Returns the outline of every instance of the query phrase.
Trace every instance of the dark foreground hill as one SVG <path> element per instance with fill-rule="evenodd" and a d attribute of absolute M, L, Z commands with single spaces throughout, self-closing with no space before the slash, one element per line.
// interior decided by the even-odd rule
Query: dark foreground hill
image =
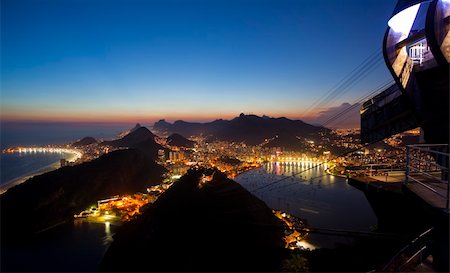
<path fill-rule="evenodd" d="M 171 135 L 167 138 L 167 144 L 173 146 L 189 148 L 193 148 L 195 143 L 195 142 L 188 139 L 179 134 L 176 133 Z"/>
<path fill-rule="evenodd" d="M 61 168 L 32 178 L 23 183 L 12 188 L 0 196 L 1 212 L 1 226 L 2 242 L 9 239 L 13 239 L 17 235 L 22 238 L 71 218 L 75 215 L 100 199 L 119 194 L 133 193 L 137 191 L 143 191 L 146 186 L 158 184 L 162 181 L 162 175 L 166 170 L 157 164 L 142 153 L 136 150 L 119 150 L 102 156 L 95 160 L 78 165 Z"/>
<path fill-rule="evenodd" d="M 208 136 L 209 140 L 219 140 L 241 142 L 251 145 L 255 145 L 263 143 L 265 139 L 269 139 L 276 136 L 305 137 L 317 136 L 321 132 L 329 132 L 330 130 L 323 127 L 314 126 L 306 123 L 300 120 L 293 120 L 283 117 L 279 118 L 261 117 L 254 115 L 242 115 L 231 120 L 218 120 L 207 123 L 192 123 L 181 121 L 177 121 L 172 124 L 162 120 L 155 123 L 154 128 L 158 130 L 173 133 L 178 133 L 187 136 L 202 134 Z"/>
<path fill-rule="evenodd" d="M 151 158 L 156 160 L 158 153 L 158 149 L 165 149 L 161 145 L 155 142 L 155 135 L 149 130 L 145 127 L 134 127 L 128 134 L 121 138 L 115 140 L 102 142 L 100 145 L 107 145 L 118 148 L 121 147 L 135 148 L 141 151 Z M 135 125 L 138 126 L 139 124 Z"/>
<path fill-rule="evenodd" d="M 122 226 L 114 237 L 114 241 L 106 253 L 100 267 L 101 271 L 169 271 L 173 272 L 188 271 L 270 271 L 280 270 L 280 262 L 285 254 L 283 238 L 284 233 L 283 225 L 266 205 L 235 182 L 226 178 L 222 173 L 216 171 L 212 180 L 204 183 L 200 182 L 204 176 L 215 170 L 191 169 L 137 219 Z"/>

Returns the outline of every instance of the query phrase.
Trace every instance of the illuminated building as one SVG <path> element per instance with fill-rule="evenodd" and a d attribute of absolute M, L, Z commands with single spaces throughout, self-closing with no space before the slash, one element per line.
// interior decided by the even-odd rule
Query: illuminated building
<path fill-rule="evenodd" d="M 165 160 L 165 151 L 163 149 L 159 149 L 158 152 L 158 159 L 160 162 L 164 162 Z"/>
<path fill-rule="evenodd" d="M 180 151 L 170 151 L 169 154 L 169 160 L 173 162 L 178 162 L 184 159 L 184 153 L 183 153 Z"/>
<path fill-rule="evenodd" d="M 60 158 L 60 167 L 68 166 L 69 164 L 67 163 L 69 163 L 66 159 L 62 158 L 61 160 Z"/>

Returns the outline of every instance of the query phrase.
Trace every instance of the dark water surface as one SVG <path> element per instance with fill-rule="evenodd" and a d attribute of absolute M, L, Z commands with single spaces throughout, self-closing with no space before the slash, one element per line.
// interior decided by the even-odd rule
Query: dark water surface
<path fill-rule="evenodd" d="M 12 246 L 2 246 L 1 257 L 1 271 L 20 271 L 24 272 L 43 271 L 96 271 L 101 260 L 108 247 L 112 241 L 112 236 L 116 227 L 108 223 L 103 224 L 99 223 L 90 223 L 79 221 L 64 224 L 41 234 L 33 241 Z"/>

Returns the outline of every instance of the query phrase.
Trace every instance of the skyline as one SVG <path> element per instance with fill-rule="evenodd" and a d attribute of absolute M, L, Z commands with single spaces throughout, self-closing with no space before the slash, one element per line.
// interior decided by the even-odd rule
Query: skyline
<path fill-rule="evenodd" d="M 311 120 L 311 114 L 317 115 L 347 103 L 353 104 L 357 98 L 377 87 L 391 77 L 383 61 L 379 62 L 370 74 L 343 96 L 304 117 L 304 111 L 347 75 L 374 51 L 380 48 L 385 30 L 396 1 L 346 1 L 344 5 L 338 1 L 213 1 L 78 1 L 9 1 L 2 1 L 2 30 L 1 95 L 2 121 L 137 122 L 152 122 L 162 119 L 168 120 L 209 121 L 220 118 L 228 119 L 244 113 Z"/>

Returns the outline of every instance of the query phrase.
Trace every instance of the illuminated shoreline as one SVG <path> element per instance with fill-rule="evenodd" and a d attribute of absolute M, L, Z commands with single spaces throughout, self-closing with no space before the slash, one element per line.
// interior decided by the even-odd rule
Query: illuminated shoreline
<path fill-rule="evenodd" d="M 5 149 L 1 152 L 6 153 L 19 153 L 21 154 L 26 153 L 24 154 L 31 153 L 52 153 L 67 154 L 71 154 L 70 160 L 68 159 L 69 162 L 73 162 L 78 159 L 82 157 L 82 152 L 76 149 L 65 148 L 55 147 L 21 147 L 19 146 L 17 147 Z"/>
<path fill-rule="evenodd" d="M 18 147 L 6 149 L 1 152 L 6 153 L 21 153 L 19 154 L 28 153 L 56 153 L 63 154 L 67 161 L 71 162 L 75 162 L 77 159 L 81 158 L 82 154 L 79 150 L 63 148 L 39 147 Z M 34 171 L 29 172 L 18 177 L 12 179 L 5 183 L 0 186 L 0 195 L 4 194 L 7 190 L 22 183 L 35 176 L 43 174 L 60 168 L 60 160 L 57 161 L 38 169 Z"/>

